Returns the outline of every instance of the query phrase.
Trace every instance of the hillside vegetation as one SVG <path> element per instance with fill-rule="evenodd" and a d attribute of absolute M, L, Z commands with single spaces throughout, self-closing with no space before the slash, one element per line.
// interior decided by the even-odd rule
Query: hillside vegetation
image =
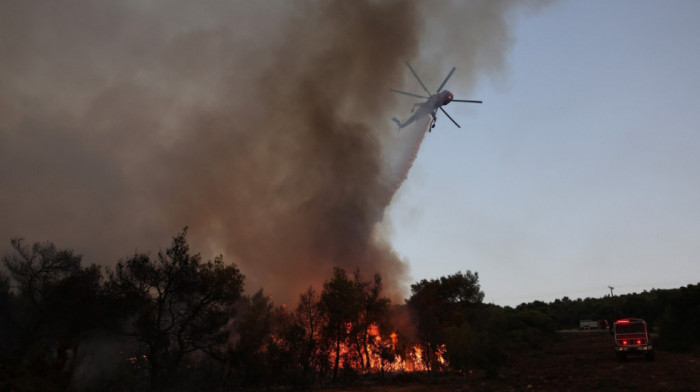
<path fill-rule="evenodd" d="M 580 319 L 644 318 L 658 334 L 656 345 L 666 350 L 690 352 L 697 349 L 700 335 L 700 285 L 693 285 L 671 290 L 655 290 L 610 298 L 563 299 L 548 303 L 537 301 L 513 308 L 484 303 L 478 273 L 469 271 L 414 283 L 405 304 L 393 304 L 382 294 L 382 276 L 364 277 L 360 271 L 349 272 L 337 267 L 321 288 L 310 287 L 300 294 L 298 304 L 290 308 L 276 304 L 261 290 L 249 296 L 243 294 L 245 277 L 235 264 L 216 259 L 207 261 L 189 251 L 185 229 L 158 255 L 137 254 L 105 270 L 93 265 L 83 266 L 81 256 L 69 249 L 60 249 L 51 243 L 27 245 L 21 240 L 12 240 L 13 251 L 3 258 L 0 274 L 0 390 L 24 391 L 217 390 L 284 387 L 306 388 L 353 384 L 367 379 L 392 380 L 403 374 L 496 378 L 504 374 L 515 359 L 532 352 L 545 354 L 557 337 L 556 330 L 576 328 Z"/>

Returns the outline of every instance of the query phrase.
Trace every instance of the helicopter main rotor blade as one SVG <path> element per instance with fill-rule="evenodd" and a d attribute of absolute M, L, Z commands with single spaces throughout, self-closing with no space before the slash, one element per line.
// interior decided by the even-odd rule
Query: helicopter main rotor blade
<path fill-rule="evenodd" d="M 439 93 L 452 75 L 456 68 L 454 66 L 442 83 L 437 90 L 438 94 Z"/>
<path fill-rule="evenodd" d="M 481 104 L 484 103 L 480 100 L 460 100 L 454 99 L 450 101 L 453 102 L 460 102 L 473 103 L 477 103 Z"/>
<path fill-rule="evenodd" d="M 439 109 L 455 124 L 458 128 L 462 128 L 461 127 L 446 111 L 441 107 Z"/>
<path fill-rule="evenodd" d="M 424 99 L 428 99 L 430 97 L 427 97 L 420 95 L 406 92 L 394 89 L 390 89 L 390 91 L 401 94 L 410 96 Z"/>
<path fill-rule="evenodd" d="M 405 62 L 405 63 L 414 76 L 418 81 L 423 88 L 428 94 L 428 95 L 432 95 L 431 93 L 423 83 L 414 70 L 408 62 Z"/>

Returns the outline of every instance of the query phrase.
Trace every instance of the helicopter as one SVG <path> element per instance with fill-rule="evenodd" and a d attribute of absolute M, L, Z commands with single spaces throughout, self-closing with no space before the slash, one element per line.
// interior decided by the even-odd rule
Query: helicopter
<path fill-rule="evenodd" d="M 428 95 L 429 96 L 425 96 L 394 89 L 389 90 L 393 92 L 418 98 L 427 99 L 427 101 L 414 104 L 411 113 L 413 113 L 408 119 L 402 122 L 395 117 L 391 119 L 397 124 L 399 131 L 408 125 L 427 114 L 430 114 L 432 118 L 429 129 L 430 132 L 435 126 L 437 109 L 441 110 L 459 129 L 460 125 L 441 107 L 451 102 L 484 103 L 480 100 L 462 100 L 454 99 L 454 95 L 450 91 L 442 89 L 453 74 L 456 68 L 454 66 L 438 88 L 436 93 L 432 94 L 424 84 L 410 64 L 405 62 L 406 65 Z"/>

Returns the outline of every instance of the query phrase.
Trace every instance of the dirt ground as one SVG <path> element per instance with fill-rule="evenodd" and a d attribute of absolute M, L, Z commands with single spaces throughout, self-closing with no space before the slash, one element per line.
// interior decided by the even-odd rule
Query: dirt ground
<path fill-rule="evenodd" d="M 366 385 L 361 388 L 345 389 L 381 392 L 483 391 L 685 391 L 700 391 L 700 353 L 682 354 L 656 350 L 656 360 L 648 363 L 643 356 L 630 356 L 625 362 L 618 362 L 612 349 L 612 338 L 606 331 L 559 332 L 559 339 L 541 350 L 533 351 L 514 358 L 496 378 L 486 379 L 482 375 L 476 374 L 446 379 L 437 379 L 433 382 L 418 381 L 410 382 L 400 385 Z"/>

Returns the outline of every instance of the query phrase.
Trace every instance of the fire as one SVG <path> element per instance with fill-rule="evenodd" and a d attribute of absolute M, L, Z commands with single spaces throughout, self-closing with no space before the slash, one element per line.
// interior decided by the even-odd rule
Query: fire
<path fill-rule="evenodd" d="M 424 348 L 417 344 L 403 349 L 399 348 L 399 335 L 395 332 L 390 333 L 386 338 L 382 336 L 378 325 L 372 324 L 366 328 L 366 343 L 362 345 L 353 347 L 346 344 L 341 344 L 340 355 L 343 365 L 367 372 L 418 372 L 432 370 L 428 367 L 432 359 L 425 357 Z M 442 369 L 449 365 L 445 357 L 446 349 L 445 345 L 440 345 L 435 351 L 433 357 Z M 332 353 L 329 359 L 332 364 L 335 360 L 335 355 Z"/>
<path fill-rule="evenodd" d="M 124 360 L 127 362 L 132 366 L 137 369 L 139 369 L 143 367 L 148 358 L 145 354 L 140 356 L 134 356 L 128 357 Z M 119 353 L 123 354 L 123 351 Z"/>

